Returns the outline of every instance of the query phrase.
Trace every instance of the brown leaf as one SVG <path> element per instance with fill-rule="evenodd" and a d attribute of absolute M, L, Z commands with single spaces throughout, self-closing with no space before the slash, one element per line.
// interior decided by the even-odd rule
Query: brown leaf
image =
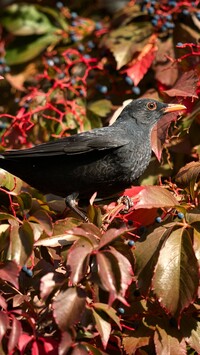
<path fill-rule="evenodd" d="M 134 209 L 145 208 L 166 208 L 170 207 L 177 206 L 179 203 L 173 195 L 173 194 L 164 188 L 159 186 L 143 186 L 143 188 L 133 199 L 134 205 Z"/>
<path fill-rule="evenodd" d="M 153 334 L 153 330 L 148 327 L 142 323 L 140 323 L 136 330 L 131 331 L 127 330 L 124 331 L 122 340 L 123 346 L 126 352 L 126 354 L 135 354 L 136 349 L 143 347 L 148 345 Z"/>
<path fill-rule="evenodd" d="M 110 228 L 109 230 L 104 233 L 100 240 L 99 247 L 99 249 L 104 247 L 109 244 L 124 233 L 127 229 L 126 228 L 122 228 L 118 229 Z"/>
<path fill-rule="evenodd" d="M 166 90 L 165 89 L 164 93 L 171 97 L 177 96 L 182 97 L 187 97 L 198 98 L 197 94 L 196 94 L 198 78 L 194 70 L 189 70 L 191 71 L 184 72 L 174 85 L 172 89 Z"/>
<path fill-rule="evenodd" d="M 134 251 L 135 258 L 136 262 L 135 267 L 135 273 L 137 277 L 137 282 L 141 293 L 146 296 L 150 288 L 155 267 L 158 260 L 159 253 L 167 235 L 170 230 L 170 226 L 168 232 L 168 225 L 164 225 L 152 230 L 146 237 L 141 237 L 136 243 L 136 247 Z"/>
<path fill-rule="evenodd" d="M 74 285 L 80 282 L 81 279 L 86 275 L 89 265 L 90 254 L 92 253 L 93 249 L 93 244 L 89 241 L 91 240 L 82 237 L 77 240 L 72 246 L 69 251 L 67 261 L 67 265 L 70 269 L 70 281 L 71 285 Z"/>
<path fill-rule="evenodd" d="M 187 164 L 179 170 L 179 171 L 176 176 L 176 182 L 184 187 L 188 186 L 192 180 L 196 182 L 197 179 L 200 173 L 200 162 L 194 162 L 194 161 Z"/>
<path fill-rule="evenodd" d="M 189 234 L 185 228 L 179 228 L 174 230 L 173 230 L 166 240 L 165 243 L 161 249 L 152 282 L 152 286 L 162 306 L 172 315 L 177 317 L 187 307 L 193 302 L 198 289 L 199 277 L 198 265 Z"/>
<path fill-rule="evenodd" d="M 111 253 L 103 251 L 97 253 L 96 258 L 97 258 L 98 272 L 102 285 L 105 290 L 109 292 L 109 299 L 108 303 L 110 306 L 117 297 L 118 299 L 118 294 L 120 290 L 120 284 L 121 280 L 120 276 L 121 276 L 119 267 L 116 259 Z"/>
<path fill-rule="evenodd" d="M 53 307 L 54 311 L 53 312 L 56 322 L 57 323 L 59 328 L 63 331 L 65 331 L 80 320 L 82 313 L 85 309 L 86 295 L 84 290 L 79 288 L 73 287 L 71 287 L 64 291 L 61 291 L 55 298 L 53 303 Z"/>
<path fill-rule="evenodd" d="M 92 312 L 96 325 L 95 323 L 96 328 L 99 333 L 104 349 L 107 347 L 107 346 L 111 331 L 111 324 L 103 318 L 93 309 Z"/>
<path fill-rule="evenodd" d="M 116 61 L 118 70 L 128 63 L 129 63 L 135 53 L 140 52 L 148 41 L 152 33 L 152 25 L 147 22 L 143 22 L 142 26 L 138 23 L 132 23 L 128 25 L 124 26 L 120 26 L 119 28 L 109 32 L 104 38 L 102 44 L 108 48 L 112 53 Z"/>
<path fill-rule="evenodd" d="M 175 328 L 174 332 L 175 334 L 172 333 L 171 329 L 162 328 L 158 325 L 157 324 L 156 329 L 156 330 L 154 334 L 154 340 L 156 351 L 157 354 L 162 355 L 186 355 L 187 353 L 186 348 L 186 344 L 184 338 L 180 339 L 179 333 Z"/>
<path fill-rule="evenodd" d="M 37 72 L 36 67 L 34 63 L 29 63 L 24 70 L 18 74 L 14 75 L 9 74 L 11 73 L 6 74 L 6 80 L 10 83 L 12 87 L 20 91 L 25 91 L 24 83 L 28 78 L 30 81 L 30 77 L 33 77 L 36 73 Z"/>
<path fill-rule="evenodd" d="M 11 353 L 14 349 L 15 347 L 18 343 L 19 338 L 22 333 L 22 329 L 21 322 L 18 320 L 12 314 L 12 322 L 11 331 L 9 335 L 8 346 L 8 352 Z"/>
<path fill-rule="evenodd" d="M 19 287 L 18 282 L 19 272 L 19 268 L 15 262 L 16 261 L 6 261 L 5 263 L 0 265 L 0 278 L 5 281 L 9 282 L 14 285 L 18 290 Z"/>

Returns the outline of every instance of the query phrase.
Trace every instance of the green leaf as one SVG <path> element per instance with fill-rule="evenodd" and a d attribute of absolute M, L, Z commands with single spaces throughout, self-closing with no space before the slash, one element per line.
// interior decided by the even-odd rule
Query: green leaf
<path fill-rule="evenodd" d="M 139 23 L 132 23 L 125 26 L 121 26 L 117 29 L 110 31 L 104 38 L 102 44 L 106 46 L 112 53 L 116 61 L 117 65 L 117 69 L 121 69 L 125 65 L 130 62 L 133 57 L 136 53 L 141 51 L 146 44 L 147 44 L 152 33 L 152 25 L 147 22 L 143 22 L 142 24 L 138 22 Z"/>
<path fill-rule="evenodd" d="M 199 279 L 198 263 L 194 252 L 190 236 L 188 232 L 185 228 L 179 228 L 172 231 L 166 240 L 160 252 L 154 275 L 152 282 L 152 286 L 162 306 L 172 315 L 178 317 L 183 310 L 193 302 L 198 289 Z"/>
<path fill-rule="evenodd" d="M 29 4 L 22 4 L 18 5 L 14 4 L 8 7 L 7 7 L 3 14 L 3 15 L 0 19 L 0 23 L 5 27 L 8 32 L 10 32 L 16 36 L 27 36 L 35 34 L 39 34 L 39 35 L 51 32 L 54 27 L 49 20 L 47 16 L 43 13 L 37 10 L 36 6 Z"/>
<path fill-rule="evenodd" d="M 28 61 L 29 61 L 37 56 L 50 45 L 54 45 L 58 42 L 60 37 L 53 32 L 52 32 L 41 36 L 32 38 L 24 38 L 23 43 L 22 40 L 18 41 L 16 39 L 13 43 L 12 41 L 12 46 L 7 47 L 6 54 L 6 60 L 8 65 L 15 65 L 24 63 Z"/>
<path fill-rule="evenodd" d="M 0 169 L 0 186 L 4 188 L 5 188 L 10 191 L 10 193 L 14 195 L 18 194 L 21 190 L 22 184 L 22 180 L 18 178 L 10 173 L 2 169 Z"/>
<path fill-rule="evenodd" d="M 104 99 L 102 99 L 89 104 L 87 109 L 91 111 L 98 116 L 102 117 L 106 117 L 111 111 L 112 109 L 112 105 L 111 101 Z"/>

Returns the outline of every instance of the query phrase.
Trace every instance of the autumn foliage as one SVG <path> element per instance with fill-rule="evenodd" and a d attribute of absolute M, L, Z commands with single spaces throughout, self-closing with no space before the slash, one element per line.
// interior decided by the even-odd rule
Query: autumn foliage
<path fill-rule="evenodd" d="M 146 354 L 167 355 L 200 354 L 199 287 L 200 241 L 200 105 L 199 101 L 200 85 L 200 46 L 199 42 L 200 16 L 199 1 L 126 1 L 122 8 L 115 11 L 102 0 L 97 5 L 85 0 L 69 2 L 69 7 L 61 2 L 48 1 L 28 2 L 14 2 L 8 6 L 3 3 L 0 18 L 0 116 L 1 150 L 26 147 L 105 125 L 114 120 L 113 114 L 125 101 L 139 97 L 150 97 L 168 102 L 179 102 L 187 106 L 187 112 L 180 117 L 169 115 L 152 131 L 152 160 L 147 170 L 140 179 L 139 186 L 132 186 L 122 194 L 132 199 L 134 205 L 126 214 L 122 212 L 124 205 L 123 199 L 95 203 L 91 195 L 91 202 L 86 212 L 90 222 L 85 223 L 65 207 L 63 199 L 37 191 L 0 168 L 0 354 L 7 354 L 93 355 L 110 354 Z"/>

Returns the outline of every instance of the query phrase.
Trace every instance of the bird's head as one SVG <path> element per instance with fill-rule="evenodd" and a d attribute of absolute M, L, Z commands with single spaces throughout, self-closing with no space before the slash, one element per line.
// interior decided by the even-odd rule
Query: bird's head
<path fill-rule="evenodd" d="M 127 118 L 131 119 L 131 118 L 135 120 L 139 127 L 140 126 L 151 128 L 162 118 L 162 116 L 168 113 L 172 112 L 185 110 L 187 108 L 183 105 L 179 104 L 169 104 L 157 101 L 157 100 L 145 98 L 141 98 L 143 99 L 138 99 L 133 101 L 127 105 L 124 109 L 121 114 L 121 119 L 125 120 Z"/>

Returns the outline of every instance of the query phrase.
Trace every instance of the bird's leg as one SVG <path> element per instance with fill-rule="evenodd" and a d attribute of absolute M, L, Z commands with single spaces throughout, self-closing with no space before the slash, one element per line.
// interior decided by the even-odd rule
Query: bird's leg
<path fill-rule="evenodd" d="M 117 200 L 118 204 L 122 203 L 126 206 L 119 212 L 123 214 L 124 214 L 128 213 L 131 207 L 133 207 L 134 204 L 132 200 L 129 196 L 123 195 L 125 196 L 121 196 L 118 200 L 118 202 Z"/>
<path fill-rule="evenodd" d="M 76 202 L 78 195 L 78 193 L 73 193 L 69 195 L 65 198 L 65 201 L 67 207 L 68 207 L 81 217 L 85 222 L 88 222 L 89 221 L 86 215 L 77 208 L 79 207 L 76 207 L 77 203 L 77 200 Z"/>

